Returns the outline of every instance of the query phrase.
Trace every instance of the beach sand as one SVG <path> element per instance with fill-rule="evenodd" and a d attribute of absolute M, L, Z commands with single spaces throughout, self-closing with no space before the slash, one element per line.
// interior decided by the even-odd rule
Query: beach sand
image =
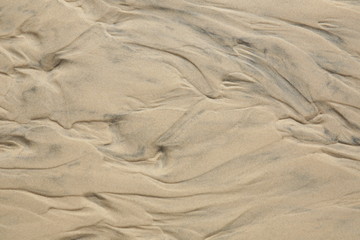
<path fill-rule="evenodd" d="M 313 240 L 360 240 L 360 1 L 354 0 L 5 0 L 0 1 L 0 240 Z"/>

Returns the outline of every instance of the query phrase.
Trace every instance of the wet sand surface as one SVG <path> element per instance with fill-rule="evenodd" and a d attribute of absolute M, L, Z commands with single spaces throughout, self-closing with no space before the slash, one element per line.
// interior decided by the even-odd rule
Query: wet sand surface
<path fill-rule="evenodd" d="M 360 2 L 355 0 L 67 0 L 0 0 L 0 240 L 239 240 L 360 240 Z"/>

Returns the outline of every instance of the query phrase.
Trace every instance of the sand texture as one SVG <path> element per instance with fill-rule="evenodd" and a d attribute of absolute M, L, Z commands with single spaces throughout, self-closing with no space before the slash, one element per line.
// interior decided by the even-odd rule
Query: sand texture
<path fill-rule="evenodd" d="M 360 240 L 360 0 L 0 0 L 0 240 Z"/>

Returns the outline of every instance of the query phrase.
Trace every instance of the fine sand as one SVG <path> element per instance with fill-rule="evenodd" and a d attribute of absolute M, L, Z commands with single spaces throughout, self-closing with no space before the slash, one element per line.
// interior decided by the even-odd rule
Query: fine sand
<path fill-rule="evenodd" d="M 360 240 L 360 0 L 0 0 L 0 240 L 338 240 Z"/>

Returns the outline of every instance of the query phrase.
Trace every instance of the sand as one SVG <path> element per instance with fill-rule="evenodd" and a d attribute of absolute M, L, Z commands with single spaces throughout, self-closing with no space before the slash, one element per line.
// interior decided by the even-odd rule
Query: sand
<path fill-rule="evenodd" d="M 0 0 L 0 240 L 282 240 L 360 240 L 360 2 L 355 0 Z"/>

